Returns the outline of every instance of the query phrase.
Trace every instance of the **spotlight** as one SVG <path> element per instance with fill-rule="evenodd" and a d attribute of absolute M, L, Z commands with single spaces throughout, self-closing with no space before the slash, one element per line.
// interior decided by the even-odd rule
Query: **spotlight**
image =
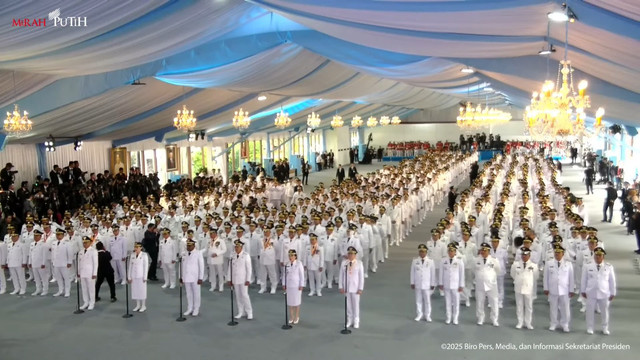
<path fill-rule="evenodd" d="M 201 140 L 205 140 L 205 131 L 203 130 L 199 132 L 201 133 L 200 134 Z"/>
<path fill-rule="evenodd" d="M 556 52 L 556 50 L 555 48 L 551 43 L 548 48 L 544 48 L 538 52 L 538 54 L 543 56 L 545 55 L 549 55 L 552 53 Z"/>
<path fill-rule="evenodd" d="M 77 139 L 74 142 L 74 151 L 81 151 L 82 149 L 83 143 L 84 142 Z"/>
<path fill-rule="evenodd" d="M 49 139 L 51 140 L 46 140 L 44 143 L 45 148 L 46 152 L 54 152 L 55 150 L 55 143 L 53 138 Z"/>
<path fill-rule="evenodd" d="M 547 14 L 549 20 L 556 22 L 565 22 L 569 20 L 569 16 L 563 11 L 555 11 Z"/>
<path fill-rule="evenodd" d="M 308 134 L 310 134 L 312 132 L 312 128 L 311 127 L 307 127 L 306 132 Z"/>
<path fill-rule="evenodd" d="M 189 142 L 193 142 L 196 141 L 196 136 L 198 136 L 194 133 L 189 133 L 188 140 Z"/>
<path fill-rule="evenodd" d="M 258 97 L 257 100 L 260 101 L 264 101 L 268 98 L 266 97 L 268 96 L 262 95 Z"/>
<path fill-rule="evenodd" d="M 470 67 L 467 66 L 467 67 L 462 68 L 460 71 L 461 73 L 470 74 L 474 73 L 476 71 Z"/>

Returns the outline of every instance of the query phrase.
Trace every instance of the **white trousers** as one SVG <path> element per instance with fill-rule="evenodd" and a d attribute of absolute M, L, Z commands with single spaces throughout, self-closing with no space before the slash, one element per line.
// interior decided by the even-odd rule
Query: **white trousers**
<path fill-rule="evenodd" d="M 233 284 L 234 288 L 237 308 L 238 308 L 238 314 L 243 315 L 245 314 L 249 316 L 253 315 L 252 307 L 250 299 L 248 292 L 248 287 L 243 284 Z"/>
<path fill-rule="evenodd" d="M 196 282 L 186 282 L 182 284 L 184 284 L 187 300 L 187 311 L 196 313 L 199 312 L 201 301 L 201 286 Z"/>
<path fill-rule="evenodd" d="M 310 292 L 313 293 L 315 292 L 320 293 L 322 288 L 321 285 L 321 272 L 318 270 L 308 270 L 307 272 L 307 276 L 309 283 Z"/>
<path fill-rule="evenodd" d="M 476 295 L 476 313 L 478 322 L 484 322 L 485 315 L 485 311 L 484 307 L 485 303 L 485 299 L 488 298 L 488 300 L 491 305 L 491 310 L 490 317 L 493 322 L 497 322 L 499 315 L 499 303 L 497 287 L 487 291 L 484 290 L 483 286 L 476 287 L 476 288 L 475 297 Z"/>
<path fill-rule="evenodd" d="M 497 278 L 498 292 L 499 304 L 502 304 L 504 299 L 504 280 L 505 276 L 503 275 L 498 275 Z"/>
<path fill-rule="evenodd" d="M 167 262 L 163 262 L 162 265 L 163 275 L 164 281 L 164 285 L 168 285 L 175 286 L 176 282 L 176 268 L 175 263 Z"/>
<path fill-rule="evenodd" d="M 524 323 L 525 326 L 529 326 L 532 325 L 532 312 L 533 298 L 533 294 L 522 294 L 516 292 L 515 295 L 516 303 L 516 307 L 517 323 L 521 325 Z"/>
<path fill-rule="evenodd" d="M 91 306 L 95 306 L 95 292 L 96 294 L 95 287 L 96 279 L 89 278 L 85 277 L 81 277 L 81 288 L 83 301 L 83 305 Z"/>
<path fill-rule="evenodd" d="M 601 323 L 603 329 L 608 329 L 609 321 L 609 302 L 608 298 L 602 299 L 596 299 L 589 296 L 586 300 L 586 322 L 588 330 L 593 330 L 594 326 L 594 321 L 596 304 L 600 310 L 601 314 Z"/>
<path fill-rule="evenodd" d="M 325 261 L 325 266 L 321 276 L 323 276 L 322 280 L 323 288 L 326 284 L 329 288 L 332 288 L 333 282 L 338 279 L 337 278 L 337 273 L 336 269 L 338 264 L 334 265 L 332 261 Z"/>
<path fill-rule="evenodd" d="M 550 316 L 550 326 L 555 327 L 559 324 L 564 328 L 568 328 L 570 319 L 570 300 L 568 295 L 555 295 L 549 294 Z M 560 313 L 560 322 L 558 322 L 558 310 Z"/>
<path fill-rule="evenodd" d="M 415 288 L 416 311 L 417 317 L 423 318 L 423 316 L 426 318 L 430 318 L 431 314 L 431 299 L 430 299 L 432 291 L 429 289 L 421 289 Z"/>
<path fill-rule="evenodd" d="M 374 246 L 369 249 L 370 253 L 369 254 L 370 260 L 369 258 L 369 263 L 371 270 L 376 270 L 377 272 L 377 260 L 378 262 L 377 255 L 377 248 Z"/>
<path fill-rule="evenodd" d="M 276 271 L 276 267 L 275 263 L 270 265 L 260 265 L 261 270 L 260 275 L 261 289 L 264 290 L 267 288 L 267 277 L 271 285 L 271 289 L 277 289 L 278 279 Z"/>
<path fill-rule="evenodd" d="M 4 268 L 0 268 L 0 291 L 6 291 L 6 279 L 5 270 Z"/>
<path fill-rule="evenodd" d="M 257 270 L 253 271 L 252 272 L 251 284 L 257 280 L 261 279 L 260 272 L 261 272 L 261 268 L 259 265 L 259 260 L 257 255 L 255 256 L 249 256 L 251 257 L 251 261 L 252 269 L 256 269 Z"/>
<path fill-rule="evenodd" d="M 360 311 L 360 295 L 354 292 L 354 293 L 349 292 L 345 294 L 347 298 L 347 314 L 348 322 L 359 322 L 360 316 L 359 317 Z"/>
<path fill-rule="evenodd" d="M 125 262 L 120 259 L 112 259 L 110 262 L 112 267 L 114 271 L 114 280 L 116 283 L 120 282 L 127 277 L 126 276 Z"/>
<path fill-rule="evenodd" d="M 444 288 L 445 297 L 446 313 L 446 318 L 449 322 L 452 318 L 456 322 L 458 321 L 460 305 L 460 292 L 458 292 L 458 289 L 450 289 Z"/>
<path fill-rule="evenodd" d="M 65 297 L 70 294 L 71 279 L 71 275 L 68 268 L 65 266 L 61 267 L 53 267 L 53 273 L 54 277 L 58 285 L 58 293 L 64 293 Z"/>
<path fill-rule="evenodd" d="M 363 255 L 362 257 L 364 274 L 367 274 L 369 270 L 369 262 L 371 257 L 370 254 L 370 248 L 363 248 Z"/>
<path fill-rule="evenodd" d="M 208 274 L 211 287 L 211 288 L 215 288 L 217 283 L 219 290 L 222 290 L 224 285 L 224 278 L 223 265 L 221 264 L 209 264 Z M 216 279 L 217 277 L 217 281 L 216 283 Z"/>
<path fill-rule="evenodd" d="M 392 244 L 398 245 L 402 240 L 402 236 L 401 225 L 400 221 L 399 221 L 394 224 L 392 224 L 392 230 L 391 234 Z"/>
<path fill-rule="evenodd" d="M 19 267 L 9 267 L 11 279 L 13 283 L 14 289 L 14 290 L 18 290 L 21 292 L 25 292 L 26 290 L 26 281 L 24 268 L 21 266 L 17 266 Z"/>
<path fill-rule="evenodd" d="M 462 294 L 465 300 L 469 300 L 471 299 L 472 291 L 474 288 L 474 276 L 473 271 L 469 269 L 465 266 L 465 287 L 463 288 L 463 292 Z"/>
<path fill-rule="evenodd" d="M 39 267 L 35 268 L 32 268 L 36 287 L 36 291 L 38 292 L 42 291 L 44 293 L 48 293 L 49 283 L 48 275 L 49 273 L 49 269 L 45 267 L 44 269 Z"/>

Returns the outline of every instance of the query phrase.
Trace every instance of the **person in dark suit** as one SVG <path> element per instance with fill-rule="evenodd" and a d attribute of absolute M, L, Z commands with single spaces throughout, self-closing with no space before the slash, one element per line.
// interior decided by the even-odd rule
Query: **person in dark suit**
<path fill-rule="evenodd" d="M 585 183 L 587 191 L 587 196 L 589 193 L 593 194 L 593 183 L 595 176 L 595 172 L 594 168 L 590 166 L 584 171 L 585 177 Z"/>
<path fill-rule="evenodd" d="M 311 166 L 308 162 L 303 159 L 302 162 L 302 182 L 304 185 L 308 185 L 309 174 L 310 172 Z"/>
<path fill-rule="evenodd" d="M 149 268 L 148 275 L 148 280 L 154 281 L 158 281 L 156 274 L 158 257 L 159 243 L 159 234 L 156 229 L 155 224 L 148 224 L 147 229 L 144 234 L 142 242 L 143 247 L 149 256 L 150 258 Z"/>
<path fill-rule="evenodd" d="M 111 254 L 105 250 L 103 243 L 99 241 L 96 244 L 96 249 L 98 252 L 98 264 L 97 279 L 95 285 L 95 289 L 96 293 L 95 297 L 96 301 L 100 301 L 99 292 L 101 286 L 105 278 L 109 286 L 111 298 L 111 302 L 117 301 L 115 290 L 114 276 L 114 272 L 110 262 L 112 258 Z"/>
<path fill-rule="evenodd" d="M 351 163 L 348 171 L 348 175 L 351 180 L 355 182 L 356 180 L 356 176 L 358 173 L 358 172 L 354 163 Z"/>
<path fill-rule="evenodd" d="M 14 180 L 14 176 L 17 171 L 12 171 L 13 166 L 10 162 L 6 164 L 6 166 L 1 170 L 0 171 L 0 184 L 3 190 L 8 190 L 10 185 L 13 184 Z"/>
<path fill-rule="evenodd" d="M 339 185 L 344 181 L 345 177 L 345 171 L 343 167 L 342 167 L 340 163 L 336 172 L 336 176 L 338 181 L 338 185 Z"/>
<path fill-rule="evenodd" d="M 609 181 L 606 188 L 607 196 L 606 196 L 603 208 L 603 218 L 602 222 L 607 222 L 611 223 L 612 219 L 613 211 L 613 206 L 615 201 L 618 197 L 617 192 L 613 186 L 613 182 Z M 607 209 L 609 213 L 608 220 L 607 219 Z"/>
<path fill-rule="evenodd" d="M 471 167 L 470 176 L 470 183 L 473 184 L 474 180 L 478 177 L 479 169 L 479 167 L 478 162 L 474 162 Z"/>
<path fill-rule="evenodd" d="M 452 213 L 454 210 L 454 208 L 457 196 L 458 196 L 457 192 L 455 190 L 454 186 L 450 186 L 450 189 L 448 195 L 448 208 Z"/>

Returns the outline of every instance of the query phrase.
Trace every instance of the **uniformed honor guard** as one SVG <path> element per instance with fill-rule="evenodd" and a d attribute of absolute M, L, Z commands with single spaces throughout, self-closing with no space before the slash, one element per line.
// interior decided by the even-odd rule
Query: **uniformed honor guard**
<path fill-rule="evenodd" d="M 164 283 L 162 286 L 163 289 L 168 287 L 169 285 L 172 290 L 176 285 L 176 263 L 178 252 L 178 245 L 175 240 L 170 237 L 171 230 L 167 228 L 162 230 L 162 236 L 159 247 L 158 265 L 162 268 Z"/>
<path fill-rule="evenodd" d="M 251 259 L 249 255 L 243 251 L 244 243 L 240 240 L 234 240 L 235 252 L 231 257 L 231 259 L 227 273 L 227 278 L 229 285 L 233 287 L 235 294 L 238 313 L 234 318 L 239 319 L 246 314 L 248 320 L 253 319 L 253 313 L 251 301 L 248 292 L 248 288 L 250 284 L 252 270 L 251 265 Z"/>
<path fill-rule="evenodd" d="M 17 232 L 14 231 L 10 234 L 11 242 L 7 247 L 7 266 L 10 271 L 11 280 L 13 281 L 14 291 L 9 294 L 13 295 L 17 294 L 24 295 L 26 291 L 26 285 L 25 270 L 27 267 L 29 250 L 25 244 L 19 241 L 20 236 Z"/>
<path fill-rule="evenodd" d="M 113 235 L 109 237 L 108 243 L 107 247 L 112 256 L 111 264 L 114 270 L 115 282 L 124 285 L 126 281 L 125 276 L 125 263 L 127 255 L 127 240 L 120 233 L 120 226 L 116 224 L 112 226 Z"/>
<path fill-rule="evenodd" d="M 201 286 L 204 275 L 204 261 L 201 252 L 195 249 L 196 242 L 192 239 L 187 239 L 186 244 L 186 250 L 183 254 L 182 259 L 180 283 L 184 285 L 187 297 L 187 310 L 184 315 L 198 316 L 201 300 Z"/>
<path fill-rule="evenodd" d="M 460 257 L 456 255 L 458 246 L 454 243 L 449 243 L 447 247 L 448 258 L 442 259 L 441 270 L 438 283 L 440 288 L 445 294 L 446 316 L 445 324 L 450 324 L 453 318 L 453 324 L 457 326 L 458 322 L 460 303 L 460 295 L 464 289 L 465 279 L 465 273 L 464 260 Z"/>
<path fill-rule="evenodd" d="M 50 241 L 51 245 L 51 257 L 53 269 L 53 274 L 58 284 L 58 292 L 53 295 L 57 297 L 63 294 L 65 298 L 70 296 L 71 278 L 70 269 L 73 263 L 73 257 L 74 253 L 72 244 L 64 239 L 66 232 L 62 229 L 56 229 L 56 240 Z"/>
<path fill-rule="evenodd" d="M 499 312 L 499 299 L 497 283 L 497 277 L 500 270 L 500 266 L 498 260 L 490 256 L 490 252 L 491 246 L 487 243 L 480 244 L 480 257 L 476 258 L 475 271 L 476 311 L 478 325 L 483 325 L 485 316 L 484 304 L 487 298 L 491 306 L 491 319 L 494 326 L 499 326 L 498 320 Z"/>
<path fill-rule="evenodd" d="M 147 277 L 149 266 L 149 258 L 146 253 L 142 251 L 142 243 L 135 243 L 134 247 L 134 251 L 130 256 L 128 267 L 128 281 L 131 286 L 131 298 L 136 301 L 136 305 L 132 311 L 137 311 L 142 312 L 146 311 L 147 285 Z"/>
<path fill-rule="evenodd" d="M 418 247 L 418 251 L 419 257 L 412 260 L 410 275 L 410 281 L 411 289 L 415 290 L 416 311 L 417 317 L 413 320 L 420 321 L 423 317 L 427 322 L 431 322 L 431 305 L 430 300 L 432 292 L 435 288 L 437 281 L 434 261 L 426 256 L 428 251 L 426 244 L 420 244 Z"/>
<path fill-rule="evenodd" d="M 259 293 L 264 293 L 267 288 L 267 277 L 271 285 L 271 294 L 275 294 L 278 282 L 276 266 L 278 265 L 276 247 L 271 238 L 271 227 L 264 227 L 264 236 L 262 242 L 260 245 L 259 265 L 261 266 L 260 279 L 261 289 L 260 287 Z"/>
<path fill-rule="evenodd" d="M 582 271 L 581 290 L 582 297 L 586 299 L 586 312 L 587 334 L 593 334 L 594 320 L 594 313 L 597 305 L 601 312 L 602 332 L 606 335 L 610 335 L 609 326 L 609 307 L 610 303 L 616 295 L 616 282 L 613 265 L 604 262 L 605 250 L 601 247 L 594 248 L 594 262 L 584 266 Z"/>
<path fill-rule="evenodd" d="M 534 263 L 530 261 L 531 249 L 524 248 L 520 250 L 521 256 L 521 261 L 515 261 L 511 267 L 510 274 L 514 282 L 514 286 L 516 301 L 516 305 L 517 323 L 516 328 L 521 329 L 523 325 L 532 330 L 534 328 L 532 322 L 533 300 L 536 292 L 536 288 L 539 271 L 538 266 Z"/>
<path fill-rule="evenodd" d="M 50 248 L 47 244 L 41 241 L 42 233 L 38 228 L 33 231 L 33 237 L 34 241 L 30 245 L 29 259 L 28 260 L 29 268 L 32 269 L 36 287 L 36 291 L 30 295 L 34 296 L 39 295 L 46 296 L 48 292 L 49 280 L 48 282 L 49 272 L 47 268 L 48 259 Z"/>
<path fill-rule="evenodd" d="M 569 332 L 570 310 L 570 298 L 574 297 L 575 288 L 574 281 L 573 266 L 571 262 L 564 259 L 565 249 L 561 246 L 554 247 L 554 261 L 546 261 L 543 274 L 543 288 L 544 294 L 548 296 L 550 308 L 550 325 L 549 330 L 554 331 L 560 323 L 564 332 Z M 558 309 L 560 312 L 560 322 L 558 322 Z"/>
<path fill-rule="evenodd" d="M 285 264 L 285 272 L 283 272 L 283 277 L 282 281 L 283 285 L 283 289 L 286 293 L 286 298 L 289 311 L 289 324 L 298 324 L 299 320 L 302 290 L 303 290 L 305 282 L 304 275 L 304 267 L 301 262 L 297 260 L 297 253 L 294 249 L 288 251 L 289 262 Z"/>
<path fill-rule="evenodd" d="M 98 266 L 98 254 L 95 248 L 91 247 L 92 239 L 86 235 L 83 239 L 83 249 L 78 252 L 78 271 L 77 275 L 80 280 L 83 300 L 83 305 L 79 308 L 82 310 L 88 309 L 89 310 L 93 310 L 95 305 L 95 284 L 97 276 Z"/>
<path fill-rule="evenodd" d="M 321 280 L 321 272 L 323 271 L 324 261 L 324 253 L 323 248 L 319 246 L 317 234 L 312 233 L 309 235 L 310 239 L 310 243 L 306 248 L 306 254 L 304 264 L 307 271 L 310 289 L 309 296 L 317 295 L 322 296 L 321 289 L 322 291 Z"/>
<path fill-rule="evenodd" d="M 360 295 L 362 294 L 364 286 L 364 268 L 362 262 L 358 261 L 356 257 L 358 252 L 355 247 L 351 246 L 347 248 L 347 259 L 343 261 L 340 268 L 339 287 L 339 291 L 347 297 L 347 327 L 351 327 L 352 323 L 354 328 L 359 328 L 360 318 Z"/>

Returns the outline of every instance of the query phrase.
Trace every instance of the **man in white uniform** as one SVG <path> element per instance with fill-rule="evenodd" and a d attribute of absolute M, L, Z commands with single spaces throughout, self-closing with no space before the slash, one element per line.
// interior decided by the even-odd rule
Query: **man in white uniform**
<path fill-rule="evenodd" d="M 521 251 L 521 261 L 515 261 L 511 267 L 510 274 L 514 281 L 514 287 L 516 300 L 517 322 L 516 328 L 521 329 L 523 324 L 530 330 L 534 329 L 532 322 L 533 301 L 536 291 L 536 287 L 539 271 L 538 266 L 534 263 L 530 261 L 531 250 L 524 247 Z"/>
<path fill-rule="evenodd" d="M 419 257 L 412 260 L 410 275 L 410 281 L 411 289 L 415 290 L 416 311 L 417 317 L 413 320 L 419 321 L 424 317 L 427 322 L 431 322 L 431 294 L 438 282 L 436 275 L 434 260 L 426 257 L 428 250 L 426 244 L 419 244 L 418 249 Z"/>
<path fill-rule="evenodd" d="M 594 314 L 597 304 L 601 312 L 602 330 L 604 335 L 609 335 L 609 307 L 610 303 L 616 295 L 616 281 L 613 266 L 609 263 L 604 263 L 604 256 L 606 253 L 602 247 L 596 247 L 594 250 L 594 262 L 584 266 L 582 271 L 581 292 L 582 297 L 586 299 L 586 312 L 587 334 L 593 334 L 594 320 Z"/>
<path fill-rule="evenodd" d="M 6 266 L 10 271 L 11 280 L 13 280 L 14 290 L 11 295 L 19 294 L 20 295 L 24 295 L 26 291 L 26 285 L 25 270 L 27 267 L 29 250 L 25 244 L 19 241 L 21 235 L 16 232 L 11 232 L 11 243 L 7 245 L 7 257 Z"/>
<path fill-rule="evenodd" d="M 98 254 L 95 248 L 91 246 L 92 240 L 90 237 L 85 236 L 83 239 L 83 249 L 79 251 L 78 258 L 78 271 L 77 275 L 80 279 L 83 299 L 83 305 L 79 308 L 83 310 L 85 309 L 93 310 L 95 303 L 95 283 L 97 278 L 98 264 Z"/>
<path fill-rule="evenodd" d="M 554 247 L 554 261 L 546 261 L 543 276 L 543 288 L 544 294 L 548 296 L 550 308 L 550 325 L 549 330 L 554 331 L 560 323 L 564 332 L 569 332 L 570 310 L 570 298 L 574 297 L 575 288 L 574 281 L 573 266 L 571 262 L 564 259 L 565 249 L 561 246 Z M 558 309 L 560 312 L 560 322 L 558 322 Z"/>
<path fill-rule="evenodd" d="M 50 248 L 47 244 L 41 241 L 42 233 L 39 229 L 33 230 L 33 237 L 34 241 L 30 245 L 29 259 L 28 260 L 29 268 L 32 269 L 36 286 L 36 289 L 32 296 L 40 295 L 42 296 L 46 296 L 48 292 L 48 288 L 49 284 L 48 277 L 49 272 L 47 268 L 48 259 Z"/>
<path fill-rule="evenodd" d="M 244 243 L 240 240 L 234 240 L 235 252 L 232 256 L 227 273 L 227 279 L 229 284 L 235 293 L 238 312 L 235 318 L 238 319 L 242 317 L 246 314 L 248 320 L 253 319 L 253 312 L 250 298 L 248 293 L 252 272 L 251 263 L 251 259 L 249 255 L 243 251 Z"/>
<path fill-rule="evenodd" d="M 478 325 L 483 325 L 485 316 L 484 304 L 487 297 L 491 305 L 491 319 L 494 326 L 499 326 L 498 320 L 499 312 L 499 305 L 497 279 L 498 274 L 500 271 L 500 265 L 498 260 L 490 256 L 490 245 L 483 242 L 480 246 L 480 257 L 476 258 L 475 271 L 475 281 L 476 301 L 477 307 L 476 312 Z"/>
<path fill-rule="evenodd" d="M 464 261 L 462 257 L 456 255 L 457 251 L 457 245 L 451 242 L 448 246 L 448 258 L 442 259 L 442 263 L 438 282 L 440 289 L 444 291 L 445 295 L 446 313 L 446 324 L 450 324 L 453 317 L 453 324 L 457 326 L 458 322 L 460 303 L 460 295 L 464 289 L 465 279 L 465 272 Z"/>
<path fill-rule="evenodd" d="M 357 251 L 355 247 L 351 246 L 347 248 L 347 259 L 343 261 L 340 267 L 339 286 L 339 291 L 347 297 L 347 327 L 351 327 L 352 323 L 354 328 L 359 328 L 360 320 L 360 295 L 362 294 L 364 285 L 364 268 L 362 262 L 357 260 Z"/>
<path fill-rule="evenodd" d="M 70 297 L 71 275 L 68 270 L 72 267 L 73 262 L 74 252 L 73 245 L 64 238 L 66 232 L 62 229 L 56 229 L 56 239 L 48 242 L 51 248 L 51 259 L 53 270 L 53 274 L 58 284 L 58 292 L 53 295 L 57 297 L 64 293 L 64 297 Z"/>
<path fill-rule="evenodd" d="M 187 297 L 187 310 L 183 315 L 191 315 L 195 317 L 199 315 L 199 311 L 201 300 L 201 286 L 204 275 L 204 261 L 201 252 L 195 249 L 195 242 L 192 238 L 186 241 L 186 251 L 182 256 L 181 274 L 180 283 L 184 284 Z"/>

